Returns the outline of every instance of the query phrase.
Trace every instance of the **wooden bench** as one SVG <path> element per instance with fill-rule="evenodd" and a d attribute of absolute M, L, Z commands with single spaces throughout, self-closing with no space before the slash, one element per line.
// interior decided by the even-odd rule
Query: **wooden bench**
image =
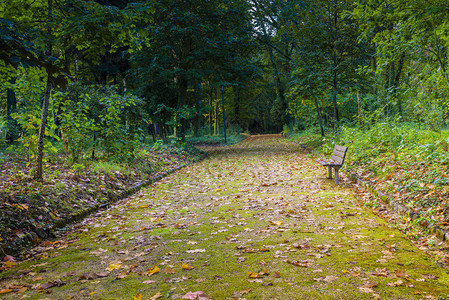
<path fill-rule="evenodd" d="M 332 179 L 332 168 L 336 169 L 335 170 L 335 182 L 338 186 L 339 182 L 339 178 L 338 174 L 339 170 L 342 166 L 343 165 L 348 148 L 343 146 L 336 145 L 333 150 L 333 154 L 329 160 L 317 160 L 320 164 L 326 167 L 327 165 L 328 169 L 329 179 Z"/>

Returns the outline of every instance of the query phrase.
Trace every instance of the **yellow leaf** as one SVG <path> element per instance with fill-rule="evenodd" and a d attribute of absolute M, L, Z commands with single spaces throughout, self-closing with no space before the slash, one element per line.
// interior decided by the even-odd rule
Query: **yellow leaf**
<path fill-rule="evenodd" d="M 183 263 L 181 267 L 183 268 L 181 269 L 188 270 L 194 269 L 194 267 L 186 263 Z"/>
<path fill-rule="evenodd" d="M 342 273 L 349 273 L 349 271 L 344 269 L 343 268 Z"/>
<path fill-rule="evenodd" d="M 159 272 L 161 270 L 156 266 L 153 267 L 148 269 L 146 273 L 146 275 L 150 276 L 155 274 Z"/>
<path fill-rule="evenodd" d="M 161 221 L 161 218 L 159 217 L 153 217 L 150 219 L 152 223 L 153 222 Z"/>
<path fill-rule="evenodd" d="M 251 278 L 261 278 L 264 277 L 260 274 L 256 272 L 248 272 L 248 277 Z"/>
<path fill-rule="evenodd" d="M 283 221 L 272 221 L 270 222 L 274 225 L 281 226 L 283 223 Z"/>
<path fill-rule="evenodd" d="M 139 208 L 147 208 L 150 206 L 148 205 L 143 205 L 139 206 Z"/>
<path fill-rule="evenodd" d="M 89 295 L 93 295 L 97 292 L 92 292 L 90 293 L 89 294 Z"/>
<path fill-rule="evenodd" d="M 220 188 L 219 188 L 215 190 L 215 192 L 219 192 L 223 190 Z"/>
<path fill-rule="evenodd" d="M 111 264 L 105 269 L 108 271 L 112 271 L 117 269 L 117 270 L 121 268 L 121 264 Z"/>
<path fill-rule="evenodd" d="M 13 291 L 12 289 L 0 289 L 0 294 L 2 294 L 9 293 Z"/>
<path fill-rule="evenodd" d="M 15 266 L 17 264 L 14 262 L 10 261 L 6 261 L 4 264 L 4 265 L 6 269 L 9 269 Z"/>
<path fill-rule="evenodd" d="M 136 294 L 133 299 L 134 300 L 141 300 L 142 299 L 142 295 L 140 294 Z"/>

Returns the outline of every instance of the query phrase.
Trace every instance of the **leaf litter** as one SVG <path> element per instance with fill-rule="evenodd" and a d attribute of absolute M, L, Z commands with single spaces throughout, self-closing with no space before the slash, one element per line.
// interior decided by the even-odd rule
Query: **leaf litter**
<path fill-rule="evenodd" d="M 423 299 L 448 295 L 449 277 L 446 271 L 433 262 L 389 224 L 375 216 L 370 210 L 359 206 L 360 201 L 345 181 L 338 187 L 325 178 L 325 170 L 299 150 L 296 144 L 276 136 L 251 138 L 235 146 L 207 148 L 209 159 L 179 171 L 141 192 L 114 205 L 108 210 L 96 213 L 72 228 L 72 233 L 57 244 L 48 244 L 35 249 L 35 258 L 14 265 L 8 262 L 9 270 L 0 275 L 0 293 L 8 299 L 16 299 L 18 294 L 32 298 L 45 290 L 52 298 L 88 296 L 136 299 L 238 299 L 243 298 L 266 299 L 296 299 L 299 294 L 302 299 Z"/>

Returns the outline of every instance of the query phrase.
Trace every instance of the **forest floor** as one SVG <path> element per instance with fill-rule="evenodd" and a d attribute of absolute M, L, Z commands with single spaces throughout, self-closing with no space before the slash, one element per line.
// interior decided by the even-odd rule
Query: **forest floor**
<path fill-rule="evenodd" d="M 35 244 L 53 237 L 58 228 L 58 224 L 64 224 L 72 222 L 74 216 L 82 215 L 99 206 L 106 206 L 115 201 L 122 194 L 132 188 L 168 171 L 197 160 L 205 153 L 191 146 L 181 147 L 162 145 L 158 148 L 140 149 L 133 161 L 117 163 L 102 157 L 95 160 L 80 160 L 75 163 L 70 163 L 69 154 L 61 154 L 47 155 L 47 161 L 44 167 L 44 180 L 40 182 L 33 179 L 33 166 L 25 161 L 22 154 L 14 154 L 10 152 L 3 156 L 0 151 L 0 257 L 10 254 L 14 255 Z"/>
<path fill-rule="evenodd" d="M 106 210 L 95 214 L 70 228 L 71 233 L 51 242 L 45 242 L 28 253 L 33 257 L 19 263 L 8 261 L 2 264 L 10 269 L 0 274 L 0 296 L 6 299 L 259 299 L 439 299 L 449 296 L 449 270 L 426 253 L 429 245 L 414 244 L 399 229 L 405 221 L 398 217 L 395 225 L 375 215 L 384 208 L 371 209 L 366 204 L 370 195 L 343 179 L 341 186 L 325 178 L 327 171 L 300 150 L 296 144 L 278 136 L 254 136 L 234 146 L 208 148 L 209 157 L 201 162 L 184 168 L 136 194 L 117 203 Z M 447 257 L 445 252 L 435 249 L 434 253 Z"/>

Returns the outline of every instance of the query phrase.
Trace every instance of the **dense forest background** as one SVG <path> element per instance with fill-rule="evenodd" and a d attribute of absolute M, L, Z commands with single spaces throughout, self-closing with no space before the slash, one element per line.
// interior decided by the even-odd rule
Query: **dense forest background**
<path fill-rule="evenodd" d="M 411 130 L 427 129 L 438 132 L 446 126 L 448 114 L 448 89 L 449 6 L 445 1 L 369 0 L 352 1 L 322 0 L 307 1 L 261 0 L 172 0 L 157 1 L 97 0 L 4 0 L 0 6 L 0 144 L 2 149 L 25 154 L 30 164 L 35 164 L 35 178 L 42 179 L 42 163 L 46 153 L 67 152 L 72 162 L 100 156 L 124 161 L 133 159 L 136 150 L 142 143 L 179 142 L 202 136 L 223 136 L 225 114 L 228 133 L 292 133 L 304 131 L 325 135 L 354 136 L 354 129 L 366 133 L 374 128 L 379 132 L 405 127 Z M 399 139 L 393 134 L 384 141 Z"/>

